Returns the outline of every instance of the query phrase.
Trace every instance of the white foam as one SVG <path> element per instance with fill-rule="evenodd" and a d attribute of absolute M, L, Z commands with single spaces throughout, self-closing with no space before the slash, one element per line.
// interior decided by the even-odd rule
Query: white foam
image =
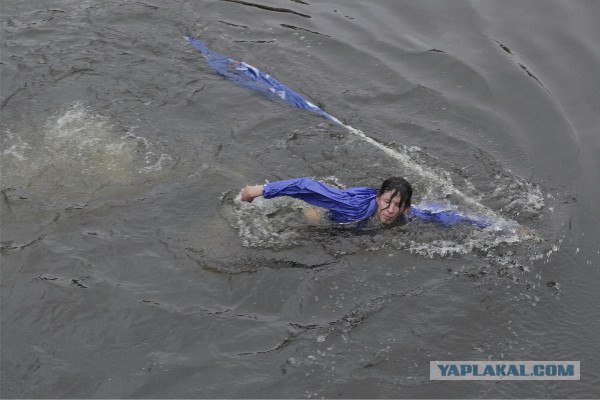
<path fill-rule="evenodd" d="M 172 156 L 168 154 L 162 153 L 154 163 L 152 160 L 155 153 L 149 152 L 146 156 L 146 161 L 148 165 L 140 170 L 142 172 L 156 172 L 162 170 L 165 165 L 171 165 L 173 161 Z"/>
<path fill-rule="evenodd" d="M 445 257 L 461 254 L 467 254 L 477 250 L 482 251 L 488 251 L 502 244 L 513 244 L 521 242 L 528 238 L 513 231 L 504 231 L 500 232 L 492 230 L 477 231 L 474 227 L 473 231 L 467 236 L 457 240 L 446 240 L 442 239 L 429 241 L 425 243 L 412 240 L 408 240 L 408 243 L 404 243 L 405 238 L 397 238 L 393 242 L 398 248 L 405 249 L 412 253 L 418 254 L 425 257 L 432 258 L 436 256 Z"/>
<path fill-rule="evenodd" d="M 242 202 L 239 193 L 233 202 L 236 219 L 235 226 L 242 241 L 243 246 L 259 248 L 282 248 L 296 246 L 306 242 L 310 239 L 302 235 L 301 226 L 309 224 L 303 220 L 302 214 L 308 205 L 302 201 L 287 197 L 278 198 L 266 200 L 261 197 L 255 199 L 252 203 Z"/>
<path fill-rule="evenodd" d="M 29 146 L 25 144 L 21 145 L 22 144 L 15 144 L 10 147 L 2 152 L 3 157 L 11 156 L 16 158 L 16 159 L 20 161 L 24 161 L 28 158 L 24 155 L 24 152 L 31 148 Z"/>
<path fill-rule="evenodd" d="M 48 119 L 42 128 L 42 132 L 24 133 L 20 135 L 9 133 L 5 142 L 7 148 L 2 152 L 3 186 L 28 186 L 32 191 L 42 193 L 55 192 L 60 188 L 60 197 L 70 198 L 84 193 L 88 194 L 101 187 L 112 184 L 128 184 L 133 182 L 138 174 L 154 173 L 170 163 L 172 156 L 162 153 L 159 157 L 154 156 L 153 145 L 145 138 L 135 135 L 130 131 L 123 135 L 106 117 L 94 112 L 79 102 L 74 104 L 63 113 Z"/>
<path fill-rule="evenodd" d="M 30 150 L 31 146 L 27 143 L 22 140 L 18 135 L 15 135 L 12 131 L 8 130 L 6 132 L 6 138 L 2 143 L 9 143 L 10 147 L 2 151 L 2 159 L 13 157 L 21 162 L 27 160 L 26 152 Z"/>

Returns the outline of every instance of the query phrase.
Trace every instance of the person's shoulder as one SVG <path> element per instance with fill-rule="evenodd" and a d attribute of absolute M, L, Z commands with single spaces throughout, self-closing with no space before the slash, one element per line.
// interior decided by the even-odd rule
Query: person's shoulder
<path fill-rule="evenodd" d="M 350 193 L 361 194 L 371 195 L 375 195 L 377 194 L 377 190 L 373 188 L 369 187 L 362 186 L 358 186 L 356 187 L 352 187 L 345 190 L 346 191 Z"/>

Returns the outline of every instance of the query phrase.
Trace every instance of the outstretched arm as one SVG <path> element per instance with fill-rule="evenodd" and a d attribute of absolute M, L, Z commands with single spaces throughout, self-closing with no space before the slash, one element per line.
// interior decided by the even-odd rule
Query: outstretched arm
<path fill-rule="evenodd" d="M 331 211 L 331 218 L 338 222 L 348 222 L 357 221 L 369 217 L 376 210 L 376 190 L 365 187 L 355 187 L 344 190 L 328 186 L 322 183 L 309 178 L 298 178 L 268 183 L 262 186 L 246 186 L 240 194 L 242 201 L 250 202 L 255 198 L 262 195 L 266 199 L 283 196 L 287 196 L 304 201 L 314 206 L 325 208 Z"/>
<path fill-rule="evenodd" d="M 255 198 L 263 195 L 263 185 L 246 185 L 242 190 L 240 194 L 242 202 L 243 201 L 248 202 L 252 202 Z"/>

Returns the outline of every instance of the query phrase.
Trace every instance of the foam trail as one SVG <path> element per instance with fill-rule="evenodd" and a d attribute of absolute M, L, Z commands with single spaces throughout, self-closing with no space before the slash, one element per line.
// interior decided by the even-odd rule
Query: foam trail
<path fill-rule="evenodd" d="M 488 217 L 499 220 L 504 220 L 493 211 L 476 200 L 456 189 L 450 180 L 440 176 L 430 169 L 418 164 L 407 155 L 393 149 L 368 136 L 358 129 L 343 123 L 337 118 L 327 113 L 320 108 L 269 75 L 248 64 L 225 57 L 207 48 L 203 42 L 189 36 L 184 38 L 204 56 L 208 65 L 223 77 L 240 85 L 284 101 L 295 107 L 309 111 L 321 116 L 329 121 L 342 127 L 363 141 L 379 149 L 389 156 L 401 163 L 403 167 L 410 170 L 434 184 L 443 187 L 451 194 L 459 198 L 472 208 L 476 212 L 484 214 Z"/>
<path fill-rule="evenodd" d="M 401 163 L 403 167 L 413 170 L 415 173 L 431 182 L 435 183 L 448 189 L 454 195 L 460 198 L 469 205 L 474 208 L 474 211 L 483 213 L 494 218 L 500 218 L 496 213 L 471 197 L 466 195 L 454 187 L 450 181 L 441 177 L 433 171 L 416 163 L 412 160 L 407 155 L 397 151 L 379 142 L 363 133 L 362 131 L 351 126 L 339 123 L 343 127 L 363 141 L 381 150 L 387 155 L 393 158 Z"/>

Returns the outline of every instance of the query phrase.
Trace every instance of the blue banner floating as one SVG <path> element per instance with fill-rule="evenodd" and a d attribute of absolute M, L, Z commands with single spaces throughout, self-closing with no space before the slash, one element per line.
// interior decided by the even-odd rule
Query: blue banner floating
<path fill-rule="evenodd" d="M 297 108 L 309 111 L 321 116 L 331 122 L 339 125 L 343 125 L 339 120 L 324 111 L 316 105 L 306 99 L 301 95 L 267 74 L 252 66 L 246 63 L 229 58 L 219 54 L 207 48 L 203 42 L 190 36 L 184 38 L 201 53 L 205 58 L 207 64 L 217 73 L 227 79 L 239 85 L 264 94 L 275 97 Z"/>

